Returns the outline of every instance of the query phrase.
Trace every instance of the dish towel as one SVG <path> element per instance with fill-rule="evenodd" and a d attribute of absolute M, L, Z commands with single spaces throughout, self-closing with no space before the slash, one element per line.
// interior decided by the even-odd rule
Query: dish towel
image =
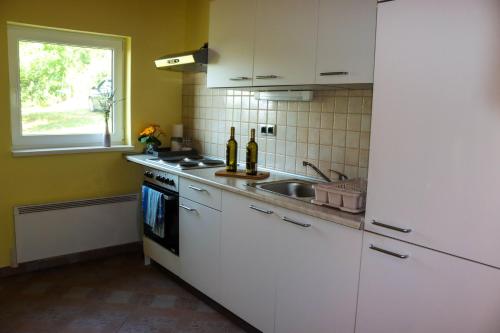
<path fill-rule="evenodd" d="M 165 234 L 164 225 L 165 207 L 162 193 L 146 186 L 142 186 L 142 207 L 144 222 L 151 227 L 153 233 L 159 237 L 163 238 Z"/>

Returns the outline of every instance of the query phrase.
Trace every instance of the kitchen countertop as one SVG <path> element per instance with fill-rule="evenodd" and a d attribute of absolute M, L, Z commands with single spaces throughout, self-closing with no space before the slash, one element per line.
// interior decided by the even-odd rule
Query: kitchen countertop
<path fill-rule="evenodd" d="M 131 162 L 169 172 L 191 180 L 198 181 L 218 188 L 272 204 L 298 212 L 353 228 L 362 229 L 364 220 L 364 213 L 354 214 L 341 211 L 337 209 L 321 206 L 271 193 L 251 187 L 247 186 L 248 183 L 274 181 L 288 179 L 297 179 L 312 180 L 309 178 L 292 174 L 265 169 L 271 173 L 270 177 L 264 180 L 255 181 L 253 180 L 215 176 L 215 172 L 223 168 L 212 168 L 185 170 L 180 170 L 168 167 L 163 167 L 147 159 L 155 158 L 150 155 L 139 154 L 141 155 L 125 155 L 126 159 Z"/>

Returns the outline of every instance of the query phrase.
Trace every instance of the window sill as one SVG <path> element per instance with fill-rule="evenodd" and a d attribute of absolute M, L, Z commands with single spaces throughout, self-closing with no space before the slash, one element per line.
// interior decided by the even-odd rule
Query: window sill
<path fill-rule="evenodd" d="M 16 149 L 12 150 L 12 155 L 15 157 L 33 156 L 42 155 L 58 155 L 65 154 L 88 153 L 106 152 L 125 151 L 133 151 L 135 146 L 129 145 L 113 145 L 115 146 L 107 147 L 92 146 L 84 147 L 78 147 L 56 148 L 28 149 Z"/>

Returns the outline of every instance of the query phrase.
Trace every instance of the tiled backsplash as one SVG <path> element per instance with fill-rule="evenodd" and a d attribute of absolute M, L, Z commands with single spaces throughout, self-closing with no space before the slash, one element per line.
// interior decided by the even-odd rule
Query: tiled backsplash
<path fill-rule="evenodd" d="M 249 138 L 250 128 L 256 128 L 259 151 L 258 164 L 266 168 L 313 176 L 318 176 L 312 169 L 303 167 L 302 161 L 306 160 L 316 165 L 326 174 L 334 178 L 336 174 L 328 170 L 333 169 L 346 173 L 350 177 L 367 177 L 371 120 L 372 90 L 329 90 L 315 91 L 313 102 L 297 102 L 256 100 L 250 91 L 231 89 L 207 89 L 206 84 L 206 73 L 185 73 L 184 77 L 183 94 L 183 121 L 185 128 L 185 135 L 192 138 L 194 146 L 203 153 L 225 159 L 225 145 L 229 137 L 230 126 L 234 126 L 236 130 L 236 139 L 238 143 L 238 160 L 244 162 L 246 153 L 245 148 Z M 258 124 L 277 124 L 277 136 L 261 136 L 258 132 Z"/>

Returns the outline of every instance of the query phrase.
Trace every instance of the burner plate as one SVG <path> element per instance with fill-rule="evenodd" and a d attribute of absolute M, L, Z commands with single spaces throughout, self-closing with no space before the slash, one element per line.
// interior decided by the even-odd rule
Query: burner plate
<path fill-rule="evenodd" d="M 199 166 L 199 162 L 189 161 L 184 161 L 186 162 L 181 162 L 178 164 L 182 167 L 190 168 L 191 167 L 195 167 Z"/>
<path fill-rule="evenodd" d="M 207 159 L 203 159 L 201 162 L 206 165 L 224 165 L 224 162 L 221 160 Z"/>

